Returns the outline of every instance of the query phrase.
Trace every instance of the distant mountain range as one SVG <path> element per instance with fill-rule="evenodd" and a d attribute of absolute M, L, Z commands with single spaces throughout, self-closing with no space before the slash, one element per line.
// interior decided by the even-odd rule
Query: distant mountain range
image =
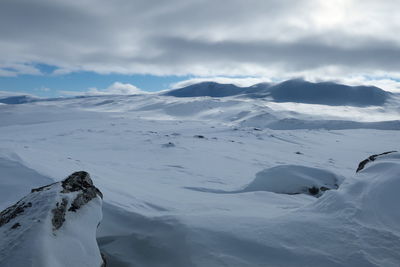
<path fill-rule="evenodd" d="M 351 86 L 330 82 L 322 82 L 314 83 L 299 79 L 292 79 L 277 84 L 267 83 L 261 83 L 246 87 L 240 87 L 233 84 L 222 84 L 214 82 L 203 82 L 168 91 L 161 95 L 180 97 L 222 97 L 237 96 L 251 98 L 263 98 L 275 102 L 289 102 L 338 106 L 355 106 L 359 107 L 372 106 L 381 106 L 385 104 L 392 94 L 377 87 L 373 86 Z M 45 99 L 36 98 L 28 95 L 4 96 L 0 96 L 0 103 L 5 104 L 21 104 L 39 101 L 53 101 L 60 100 L 59 98 Z M 79 96 L 73 98 L 89 98 L 94 96 Z"/>
<path fill-rule="evenodd" d="M 0 95 L 0 103 L 7 104 L 22 104 L 36 101 L 38 99 L 27 95 L 19 95 L 17 96 L 5 96 L 1 97 Z"/>
<path fill-rule="evenodd" d="M 268 98 L 276 102 L 290 102 L 314 104 L 319 104 L 337 106 L 341 105 L 360 106 L 382 106 L 390 97 L 391 93 L 385 91 L 375 86 L 351 86 L 329 82 L 312 83 L 301 79 L 293 79 L 278 84 L 262 83 L 247 87 L 241 87 L 231 84 L 221 84 L 214 82 L 204 82 L 191 85 L 182 88 L 169 91 L 163 95 L 179 97 L 198 97 L 202 96 L 217 97 L 224 97 L 240 95 L 253 98 Z"/>

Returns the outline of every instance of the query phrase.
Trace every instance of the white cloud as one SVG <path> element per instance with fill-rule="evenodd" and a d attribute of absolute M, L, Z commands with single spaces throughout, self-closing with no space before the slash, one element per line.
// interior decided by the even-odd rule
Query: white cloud
<path fill-rule="evenodd" d="M 141 94 L 146 93 L 137 87 L 131 84 L 127 83 L 114 82 L 114 83 L 105 89 L 104 90 L 100 90 L 96 88 L 90 88 L 88 94 L 95 95 L 108 95 L 106 94 L 122 95 Z"/>
<path fill-rule="evenodd" d="M 360 75 L 375 76 L 383 72 L 400 76 L 400 35 L 396 34 L 400 28 L 400 17 L 398 13 L 398 0 L 377 1 L 373 0 L 228 0 L 201 0 L 191 1 L 181 0 L 159 1 L 137 0 L 87 0 L 83 1 L 51 0 L 1 0 L 0 5 L 0 75 L 7 76 L 28 73 L 39 73 L 30 63 L 38 62 L 57 66 L 56 75 L 79 71 L 91 71 L 102 73 L 173 75 L 218 76 L 239 76 L 289 78 L 294 76 L 349 77 Z"/>
<path fill-rule="evenodd" d="M 113 84 L 108 87 L 104 89 L 93 88 L 89 88 L 88 91 L 83 92 L 81 91 L 59 91 L 60 94 L 66 96 L 86 96 L 107 95 L 127 95 L 140 94 L 149 93 L 144 91 L 133 85 L 128 83 L 114 82 Z"/>

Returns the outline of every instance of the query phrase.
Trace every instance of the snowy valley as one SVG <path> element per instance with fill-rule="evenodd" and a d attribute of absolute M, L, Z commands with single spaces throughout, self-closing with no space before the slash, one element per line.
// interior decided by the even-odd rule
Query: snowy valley
<path fill-rule="evenodd" d="M 101 220 L 96 237 L 101 252 L 109 267 L 148 266 L 188 267 L 305 266 L 400 266 L 400 213 L 397 206 L 400 200 L 400 154 L 395 152 L 379 156 L 366 163 L 363 169 L 356 173 L 359 163 L 374 154 L 399 150 L 400 136 L 400 96 L 374 87 L 353 87 L 327 83 L 314 83 L 292 80 L 276 85 L 261 84 L 244 88 L 213 83 L 202 83 L 167 92 L 123 96 L 113 95 L 42 99 L 25 96 L 0 96 L 0 211 L 4 210 L 30 193 L 32 189 L 60 181 L 76 171 L 89 172 L 94 184 L 103 194 L 102 215 L 96 210 L 101 199 L 91 200 L 85 208 L 67 216 L 56 237 L 51 232 L 51 227 L 43 226 L 34 236 L 31 231 L 22 238 L 30 239 L 41 233 L 46 236 L 35 239 L 38 254 L 46 252 L 46 246 L 54 247 L 47 253 L 59 258 L 37 266 L 101 266 L 100 253 L 93 252 L 94 235 L 81 235 L 85 240 L 80 243 L 79 227 L 91 227 Z M 0 267 L 20 266 L 17 259 L 21 257 L 39 257 L 34 250 L 27 253 L 31 240 L 16 242 L 13 236 L 21 234 L 29 222 L 28 213 L 15 229 L 11 229 L 17 222 L 18 217 L 0 226 Z M 73 245 L 55 247 L 61 236 L 69 234 L 68 244 L 89 244 L 92 258 L 70 259 L 65 256 L 77 253 Z M 81 212 L 84 223 L 74 221 Z M 56 199 L 53 190 L 45 193 Z M 55 200 L 46 204 L 56 206 Z"/>

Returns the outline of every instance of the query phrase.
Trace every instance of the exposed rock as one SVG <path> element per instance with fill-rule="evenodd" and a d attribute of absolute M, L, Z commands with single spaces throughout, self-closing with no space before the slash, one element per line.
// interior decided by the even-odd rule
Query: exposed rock
<path fill-rule="evenodd" d="M 364 169 L 364 168 L 367 163 L 375 161 L 376 158 L 380 156 L 388 154 L 398 152 L 396 151 L 387 151 L 389 152 L 384 152 L 380 154 L 376 154 L 372 155 L 366 159 L 360 162 L 356 171 L 357 172 L 358 172 Z"/>
<path fill-rule="evenodd" d="M 54 183 L 44 186 L 36 188 L 33 188 L 31 191 L 31 193 L 35 192 L 39 192 L 41 191 L 50 189 L 52 185 L 56 184 Z"/>
<path fill-rule="evenodd" d="M 314 186 L 308 189 L 309 194 L 315 196 L 313 195 L 317 195 L 320 191 L 320 189 L 318 187 Z"/>
<path fill-rule="evenodd" d="M 95 191 L 101 198 L 103 197 L 101 192 L 94 186 L 89 174 L 88 173 L 83 171 L 79 171 L 72 174 L 62 181 L 62 185 L 63 189 L 62 193 L 66 193 L 80 191 L 86 192 L 88 190 Z"/>
<path fill-rule="evenodd" d="M 1 227 L 9 222 L 13 219 L 17 217 L 17 216 L 25 211 L 25 209 L 32 207 L 32 203 L 30 202 L 18 201 L 20 202 L 18 202 L 12 206 L 6 209 L 0 213 L 0 227 Z"/>
<path fill-rule="evenodd" d="M 56 230 L 60 228 L 61 227 L 65 220 L 65 215 L 68 202 L 68 200 L 69 199 L 63 198 L 60 204 L 59 202 L 56 203 L 56 207 L 52 210 L 53 215 L 52 222 L 54 230 Z"/>
<path fill-rule="evenodd" d="M 93 184 L 89 174 L 83 170 L 72 174 L 62 181 L 33 189 L 29 194 L 16 203 L 0 213 L 0 266 L 12 267 L 27 266 L 37 267 L 68 266 L 105 266 L 97 244 L 95 233 L 102 216 L 101 204 L 102 194 Z"/>
<path fill-rule="evenodd" d="M 21 226 L 21 224 L 19 223 L 15 223 L 11 228 L 11 229 L 15 229 Z"/>

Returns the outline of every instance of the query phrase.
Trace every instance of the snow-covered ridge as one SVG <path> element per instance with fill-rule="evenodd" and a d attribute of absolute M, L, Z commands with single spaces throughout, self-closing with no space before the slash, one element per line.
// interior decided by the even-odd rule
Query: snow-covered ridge
<path fill-rule="evenodd" d="M 102 194 L 93 184 L 89 174 L 85 172 L 75 172 L 62 181 L 37 188 L 32 189 L 30 194 L 0 213 L 0 265 L 6 267 L 21 267 L 25 266 L 40 267 L 86 266 L 102 266 L 103 262 L 96 241 L 96 229 L 102 217 Z"/>
<path fill-rule="evenodd" d="M 350 86 L 329 82 L 322 82 L 314 83 L 299 79 L 295 79 L 276 84 L 263 83 L 254 85 L 249 87 L 241 87 L 231 84 L 221 84 L 214 82 L 204 82 L 169 91 L 165 95 L 180 97 L 197 97 L 201 96 L 218 97 L 223 97 L 239 95 L 254 98 L 268 98 L 276 102 L 291 102 L 300 103 L 319 104 L 335 106 L 347 105 L 352 106 L 381 106 L 389 99 L 391 94 L 379 88 L 372 86 Z"/>

